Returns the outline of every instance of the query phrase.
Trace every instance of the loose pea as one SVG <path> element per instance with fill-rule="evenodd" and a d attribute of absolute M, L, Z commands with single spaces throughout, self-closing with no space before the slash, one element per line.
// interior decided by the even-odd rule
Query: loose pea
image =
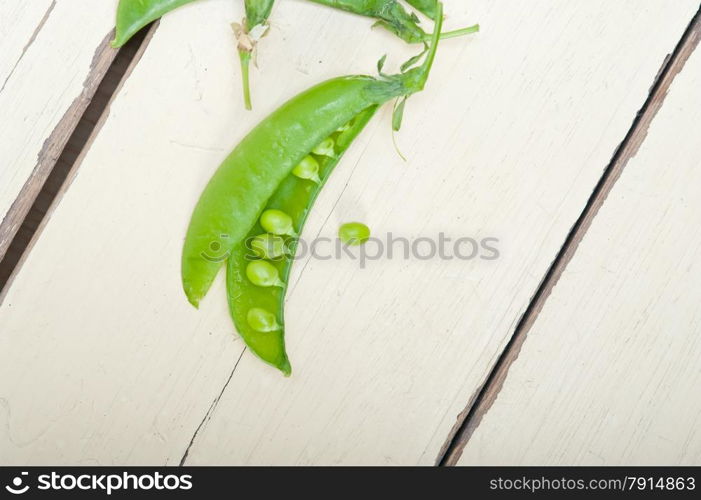
<path fill-rule="evenodd" d="M 308 155 L 293 169 L 292 173 L 297 177 L 303 179 L 312 181 L 318 184 L 321 182 L 319 175 L 319 163 L 312 156 Z"/>
<path fill-rule="evenodd" d="M 246 269 L 246 274 L 248 278 L 254 285 L 262 287 L 271 287 L 276 286 L 283 287 L 284 285 L 280 279 L 278 271 L 273 265 L 266 261 L 259 260 L 261 261 L 254 261 L 249 263 Z"/>
<path fill-rule="evenodd" d="M 292 218 L 282 211 L 274 209 L 268 209 L 261 215 L 260 222 L 261 226 L 267 231 L 275 235 L 282 235 L 295 236 Z"/>
<path fill-rule="evenodd" d="M 347 223 L 340 226 L 338 234 L 341 241 L 352 246 L 358 246 L 363 244 L 370 238 L 371 234 L 369 227 L 361 223 L 353 222 L 355 223 Z"/>
<path fill-rule="evenodd" d="M 335 142 L 332 138 L 328 138 L 323 141 L 316 147 L 311 152 L 315 154 L 320 156 L 335 157 L 335 149 L 334 151 Z"/>
<path fill-rule="evenodd" d="M 259 257 L 269 260 L 275 260 L 285 256 L 285 242 L 283 238 L 279 236 L 267 233 L 255 237 L 251 242 L 251 250 Z"/>
<path fill-rule="evenodd" d="M 253 330 L 264 333 L 273 332 L 279 330 L 281 328 L 276 319 L 274 314 L 262 308 L 253 308 L 248 311 L 247 318 L 248 323 Z"/>

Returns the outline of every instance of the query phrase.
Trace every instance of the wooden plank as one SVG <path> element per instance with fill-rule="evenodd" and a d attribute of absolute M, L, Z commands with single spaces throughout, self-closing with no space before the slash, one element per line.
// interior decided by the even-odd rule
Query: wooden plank
<path fill-rule="evenodd" d="M 300 2 L 280 2 L 255 75 L 256 111 L 247 115 L 241 104 L 237 62 L 227 21 L 242 16 L 240 6 L 214 1 L 183 9 L 164 19 L 138 66 L 126 82 L 76 176 L 0 306 L 0 394 L 6 426 L 0 425 L 1 462 L 123 463 L 433 463 L 459 412 L 482 382 L 644 99 L 666 54 L 672 50 L 698 6 L 692 1 L 606 2 L 462 2 L 448 1 L 451 28 L 478 19 L 486 30 L 474 39 L 444 43 L 427 91 L 411 99 L 399 142 L 410 163 L 403 163 L 391 148 L 388 109 L 379 116 L 349 153 L 319 201 L 304 236 L 333 236 L 339 222 L 361 218 L 380 235 L 389 231 L 401 236 L 500 237 L 499 261 L 382 260 L 361 271 L 352 260 L 301 262 L 294 271 L 295 286 L 288 300 L 289 347 L 296 374 L 286 380 L 244 351 L 228 320 L 221 278 L 198 312 L 186 306 L 178 281 L 180 246 L 192 207 L 214 168 L 251 126 L 286 98 L 326 77 L 369 70 L 389 47 L 395 64 L 412 52 L 385 33 L 367 30 L 368 21 Z"/>
<path fill-rule="evenodd" d="M 118 51 L 75 128 L 56 161 L 51 172 L 46 178 L 42 187 L 11 242 L 0 264 L 0 290 L 6 287 L 9 280 L 18 266 L 23 262 L 23 258 L 32 244 L 34 235 L 43 225 L 57 196 L 61 196 L 70 180 L 80 157 L 94 135 L 99 132 L 99 128 L 109 108 L 109 104 L 121 87 L 121 82 L 138 62 L 144 47 L 148 42 L 150 33 L 157 27 L 155 23 L 152 27 L 138 34 Z"/>
<path fill-rule="evenodd" d="M 486 412 L 465 448 L 460 464 L 576 464 L 599 465 L 636 464 L 698 464 L 701 460 L 701 370 L 701 318 L 697 309 L 701 296 L 701 268 L 696 259 L 701 249 L 701 235 L 697 229 L 701 219 L 696 201 L 701 193 L 701 145 L 696 134 L 701 123 L 701 50 L 696 49 L 672 85 L 664 105 L 650 126 L 646 140 L 617 181 L 528 334 L 491 409 Z M 692 36 L 691 45 L 698 44 L 698 31 Z"/>
<path fill-rule="evenodd" d="M 524 314 L 520 319 L 511 338 L 479 391 L 469 403 L 461 423 L 448 443 L 440 463 L 444 465 L 455 465 L 462 453 L 464 447 L 483 417 L 488 412 L 502 388 L 511 366 L 517 358 L 530 330 L 555 286 L 574 255 L 600 209 L 631 158 L 636 156 L 641 145 L 645 141 L 650 125 L 663 105 L 668 91 L 672 83 L 701 41 L 701 9 L 690 24 L 674 51 L 668 58 L 650 95 L 626 137 L 601 178 L 582 212 L 544 278 Z"/>
<path fill-rule="evenodd" d="M 40 0 L 29 2 L 18 0 L 4 0 L 0 5 L 0 140 L 0 260 L 18 229 L 116 53 L 108 44 L 113 23 L 116 1 L 96 2 L 89 0 Z"/>

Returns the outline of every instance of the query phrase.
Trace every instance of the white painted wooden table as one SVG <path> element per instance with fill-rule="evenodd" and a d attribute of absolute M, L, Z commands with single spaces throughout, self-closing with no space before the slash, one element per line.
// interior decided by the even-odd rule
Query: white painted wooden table
<path fill-rule="evenodd" d="M 0 144 L 0 260 L 5 253 L 9 244 L 54 165 L 67 140 L 87 106 L 116 52 L 109 47 L 115 9 L 117 0 L 95 2 L 91 0 L 0 0 Z"/>
<path fill-rule="evenodd" d="M 409 161 L 405 164 L 392 149 L 389 108 L 381 112 L 344 158 L 315 208 L 303 236 L 333 236 L 340 222 L 363 219 L 378 235 L 498 237 L 500 256 L 496 261 L 379 260 L 359 270 L 357 262 L 305 260 L 294 267 L 286 320 L 294 376 L 286 380 L 246 351 L 228 319 L 221 276 L 198 312 L 186 303 L 179 284 L 180 247 L 193 205 L 216 166 L 253 125 L 290 96 L 328 77 L 372 71 L 378 58 L 387 52 L 394 67 L 413 52 L 385 32 L 369 30 L 369 21 L 296 0 L 279 1 L 253 76 L 255 111 L 246 113 L 241 103 L 238 62 L 228 22 L 242 17 L 242 6 L 228 0 L 202 0 L 164 17 L 76 166 L 76 174 L 5 291 L 0 306 L 0 464 L 433 464 L 445 455 L 448 463 L 701 463 L 698 281 L 693 260 L 698 248 L 696 194 L 701 156 L 696 136 L 701 120 L 699 51 L 675 65 L 675 73 L 653 89 L 649 134 L 641 133 L 635 118 L 699 7 L 695 0 L 446 1 L 449 28 L 480 21 L 481 34 L 443 43 L 427 90 L 409 100 L 399 144 Z M 2 176 L 20 187 L 31 176 L 41 144 L 58 122 L 38 115 L 42 62 L 54 57 L 46 50 L 32 55 L 32 65 L 7 81 L 23 92 L 0 102 L 3 130 L 46 119 L 42 134 L 27 135 L 32 147 L 0 142 Z M 598 213 L 573 245 L 568 237 L 623 140 L 641 143 Z M 95 20 L 94 44 L 64 49 L 82 62 L 69 65 L 79 85 L 110 28 L 114 2 L 87 2 L 80 14 Z M 13 28 L 2 42 L 19 54 L 42 16 L 17 1 L 0 0 L 0 32 Z M 564 273 L 549 298 L 540 293 L 564 247 L 571 250 Z M 513 336 L 522 348 L 496 388 L 491 374 L 500 355 L 510 356 Z M 20 191 L 2 182 L 4 212 Z M 5 19 L 29 15 L 24 31 Z M 525 313 L 532 326 L 525 336 L 518 321 Z M 2 50 L 0 75 L 12 73 Z M 546 301 L 542 311 L 530 307 L 535 297 Z M 687 36 L 681 44 L 691 53 L 695 42 Z M 62 103 L 75 99 L 65 90 Z"/>

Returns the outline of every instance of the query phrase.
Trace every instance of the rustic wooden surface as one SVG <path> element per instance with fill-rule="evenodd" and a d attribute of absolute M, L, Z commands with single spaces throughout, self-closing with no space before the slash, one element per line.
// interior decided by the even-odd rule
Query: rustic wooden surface
<path fill-rule="evenodd" d="M 1 0 L 0 6 L 0 138 L 0 261 L 40 190 L 113 59 L 116 52 L 109 45 L 117 0 L 95 2 L 91 0 Z"/>
<path fill-rule="evenodd" d="M 641 464 L 646 465 L 701 464 L 701 318 L 699 314 L 701 269 L 697 259 L 701 248 L 699 197 L 701 193 L 701 143 L 697 138 L 701 114 L 701 51 L 696 50 L 675 80 L 642 145 L 617 182 L 528 335 L 494 403 L 466 445 L 460 464 L 581 464 L 594 465 Z"/>
<path fill-rule="evenodd" d="M 165 18 L 110 108 L 110 114 L 81 161 L 71 187 L 61 199 L 0 305 L 0 459 L 1 463 L 207 463 L 430 464 L 436 461 L 458 417 L 482 384 L 620 142 L 624 139 L 668 53 L 673 50 L 699 5 L 693 1 L 625 1 L 447 2 L 449 28 L 479 20 L 484 31 L 472 39 L 445 42 L 426 92 L 411 99 L 398 141 L 409 162 L 404 164 L 392 150 L 388 109 L 381 113 L 347 155 L 316 206 L 304 236 L 333 236 L 340 221 L 364 219 L 376 232 L 411 237 L 438 235 L 500 238 L 499 261 L 378 261 L 361 270 L 351 261 L 300 261 L 293 273 L 294 286 L 286 303 L 289 346 L 295 373 L 286 380 L 244 350 L 228 319 L 221 278 L 197 312 L 183 299 L 178 277 L 180 246 L 193 204 L 215 167 L 249 128 L 291 95 L 329 76 L 371 71 L 379 56 L 389 51 L 394 66 L 412 52 L 383 31 L 368 31 L 369 21 L 299 2 L 281 2 L 274 14 L 273 31 L 261 44 L 260 69 L 253 73 L 255 111 L 247 114 L 241 104 L 237 62 L 227 21 L 241 18 L 242 10 L 228 1 L 213 0 L 189 6 Z"/>
<path fill-rule="evenodd" d="M 463 448 L 469 440 L 484 416 L 490 409 L 503 387 L 511 366 L 518 357 L 530 331 L 558 281 L 576 253 L 579 245 L 587 233 L 602 206 L 631 159 L 635 157 L 647 137 L 651 124 L 666 101 L 666 97 L 677 76 L 685 67 L 689 58 L 696 50 L 701 40 L 701 11 L 699 11 L 672 54 L 668 58 L 648 99 L 595 189 L 576 223 L 571 230 L 557 257 L 553 262 L 524 315 L 520 319 L 508 344 L 501 354 L 480 391 L 465 414 L 461 425 L 450 442 L 441 463 L 445 465 L 455 465 L 461 457 Z"/>

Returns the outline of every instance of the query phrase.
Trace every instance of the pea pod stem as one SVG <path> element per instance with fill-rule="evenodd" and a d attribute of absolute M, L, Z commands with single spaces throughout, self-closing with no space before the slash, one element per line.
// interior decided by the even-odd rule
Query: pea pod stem
<path fill-rule="evenodd" d="M 238 43 L 238 48 L 241 66 L 244 103 L 247 110 L 252 110 L 252 105 L 250 83 L 250 62 L 256 50 L 259 39 L 265 35 L 268 29 L 268 19 L 271 13 L 275 0 L 245 0 L 245 8 L 246 16 L 241 24 L 232 24 Z"/>
<path fill-rule="evenodd" d="M 247 110 L 252 110 L 252 105 L 250 87 L 250 81 L 249 72 L 251 56 L 250 52 L 239 50 L 239 54 L 241 65 L 244 103 Z"/>
<path fill-rule="evenodd" d="M 463 36 L 479 32 L 480 28 L 479 23 L 474 25 L 470 26 L 460 29 L 444 32 L 440 34 L 440 39 L 445 40 Z M 432 35 L 426 35 L 426 41 L 431 39 Z"/>

